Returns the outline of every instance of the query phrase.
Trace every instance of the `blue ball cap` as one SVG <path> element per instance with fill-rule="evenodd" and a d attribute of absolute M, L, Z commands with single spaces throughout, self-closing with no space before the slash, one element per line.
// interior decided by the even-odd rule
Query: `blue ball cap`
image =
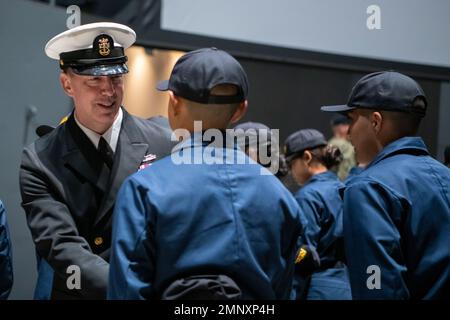
<path fill-rule="evenodd" d="M 157 89 L 161 91 L 171 90 L 178 96 L 182 97 L 188 100 L 204 104 L 223 104 L 236 103 L 245 101 L 248 93 L 248 81 L 246 73 L 238 61 L 226 52 L 215 48 L 204 48 L 186 53 L 176 62 L 169 79 L 161 82 L 157 85 Z M 238 90 L 237 95 L 228 96 L 211 95 L 210 92 L 215 86 L 225 84 L 235 85 Z"/>
<path fill-rule="evenodd" d="M 322 146 L 326 146 L 327 142 L 323 134 L 317 130 L 313 129 L 303 129 L 293 133 L 289 135 L 285 142 L 285 156 L 287 161 L 291 160 L 295 155 L 305 150 L 312 149 Z"/>
<path fill-rule="evenodd" d="M 320 110 L 330 112 L 339 112 L 344 113 L 354 109 L 361 108 L 390 111 L 414 113 L 425 116 L 427 103 L 425 94 L 420 86 L 416 81 L 409 77 L 400 73 L 392 71 L 385 71 L 383 72 L 377 72 L 369 74 L 361 78 L 352 89 L 346 105 L 322 106 Z M 414 106 L 414 101 L 419 98 L 423 100 L 425 108 Z"/>
<path fill-rule="evenodd" d="M 332 113 L 332 116 L 330 122 L 331 126 L 335 126 L 345 124 L 349 124 L 351 123 L 351 119 L 346 115 L 341 113 Z"/>

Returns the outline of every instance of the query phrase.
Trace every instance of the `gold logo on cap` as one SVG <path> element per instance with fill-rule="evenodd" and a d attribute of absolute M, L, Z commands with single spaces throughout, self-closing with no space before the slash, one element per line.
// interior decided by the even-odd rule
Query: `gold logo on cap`
<path fill-rule="evenodd" d="M 110 43 L 108 38 L 100 38 L 99 41 L 99 54 L 103 56 L 108 56 L 110 53 Z"/>

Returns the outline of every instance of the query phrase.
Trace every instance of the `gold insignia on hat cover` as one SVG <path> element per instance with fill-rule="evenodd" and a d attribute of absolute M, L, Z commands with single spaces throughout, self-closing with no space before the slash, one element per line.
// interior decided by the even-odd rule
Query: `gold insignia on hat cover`
<path fill-rule="evenodd" d="M 103 56 L 108 56 L 110 53 L 110 43 L 108 38 L 107 37 L 103 37 L 98 40 L 99 44 L 99 54 Z"/>

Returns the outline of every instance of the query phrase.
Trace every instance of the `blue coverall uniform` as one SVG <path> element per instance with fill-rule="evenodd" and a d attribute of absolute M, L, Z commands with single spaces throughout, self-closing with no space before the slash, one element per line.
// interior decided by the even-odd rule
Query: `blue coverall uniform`
<path fill-rule="evenodd" d="M 351 179 L 343 191 L 344 205 L 344 234 L 346 257 L 348 265 L 353 299 L 425 299 L 450 298 L 450 170 L 430 156 L 422 139 L 418 137 L 403 137 L 387 145 L 375 158 L 366 169 Z"/>
<path fill-rule="evenodd" d="M 313 176 L 295 195 L 301 209 L 307 220 L 307 225 L 301 242 L 315 248 L 320 259 L 320 267 L 310 277 L 309 284 L 306 289 L 306 299 L 311 300 L 344 300 L 351 299 L 351 295 L 347 269 L 344 263 L 343 246 L 342 209 L 342 200 L 339 194 L 339 189 L 344 186 L 337 176 L 332 171 L 327 171 Z M 302 280 L 297 273 L 295 278 L 302 284 Z M 297 292 L 297 298 L 299 298 L 300 292 Z"/>
<path fill-rule="evenodd" d="M 172 155 L 158 161 L 151 166 L 138 172 L 127 179 L 118 194 L 114 215 L 112 250 L 108 299 L 141 299 L 158 298 L 167 285 L 181 276 L 211 273 L 224 274 L 232 278 L 242 290 L 242 299 L 288 299 L 292 288 L 297 241 L 302 231 L 299 206 L 288 190 L 268 171 L 248 158 L 236 145 L 226 148 L 208 145 L 195 137 L 185 141 L 174 149 Z M 177 164 L 177 160 L 186 157 L 204 157 L 201 164 Z M 231 164 L 238 159 L 244 159 L 248 164 Z"/>

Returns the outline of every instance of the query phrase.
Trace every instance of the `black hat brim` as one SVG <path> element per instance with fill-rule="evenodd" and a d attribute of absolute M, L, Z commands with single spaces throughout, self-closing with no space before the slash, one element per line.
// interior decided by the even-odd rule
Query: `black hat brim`
<path fill-rule="evenodd" d="M 355 107 L 351 107 L 347 105 L 333 105 L 331 106 L 323 106 L 321 107 L 321 111 L 328 112 L 339 112 L 343 113 L 356 109 Z"/>
<path fill-rule="evenodd" d="M 86 67 L 72 67 L 72 69 L 75 73 L 79 75 L 94 76 L 108 76 L 119 75 L 128 73 L 128 68 L 125 63 L 122 63 L 118 64 L 114 64 L 98 65 Z"/>

